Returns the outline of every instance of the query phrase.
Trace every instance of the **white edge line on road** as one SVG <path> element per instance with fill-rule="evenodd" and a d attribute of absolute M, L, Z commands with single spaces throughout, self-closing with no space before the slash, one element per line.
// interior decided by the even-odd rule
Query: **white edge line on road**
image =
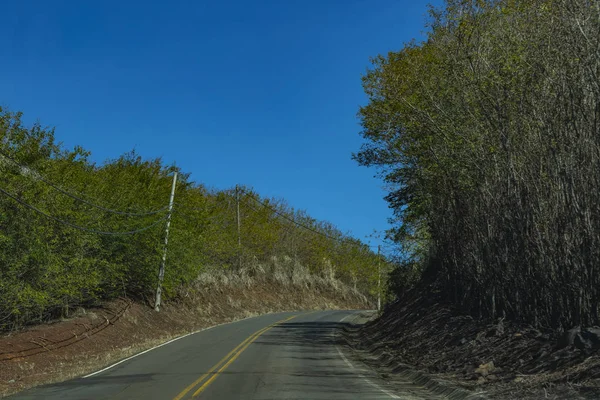
<path fill-rule="evenodd" d="M 346 357 L 337 345 L 334 345 L 338 353 L 344 361 L 352 370 L 357 370 L 358 376 L 368 384 L 373 387 L 392 398 L 396 399 L 400 399 L 402 398 L 389 391 L 381 387 L 375 383 L 370 380 L 361 373 L 359 371 Z M 339 321 L 342 322 L 349 317 L 354 315 L 354 313 L 348 315 Z M 334 333 L 332 330 L 332 336 Z"/>
<path fill-rule="evenodd" d="M 257 316 L 252 316 L 229 322 L 211 326 L 189 333 L 183 335 L 175 338 L 156 346 L 133 355 L 108 366 L 102 369 L 84 376 L 81 378 L 85 379 L 96 375 L 106 371 L 120 364 L 139 356 L 161 347 L 186 337 L 192 335 L 215 328 L 222 326 L 244 321 L 249 319 L 261 317 L 266 315 L 277 314 L 275 313 L 268 313 Z"/>

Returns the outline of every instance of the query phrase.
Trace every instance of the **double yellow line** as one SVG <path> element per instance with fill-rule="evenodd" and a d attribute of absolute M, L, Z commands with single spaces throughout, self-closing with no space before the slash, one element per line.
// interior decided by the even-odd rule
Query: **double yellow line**
<path fill-rule="evenodd" d="M 192 390 L 199 385 L 202 385 L 193 393 L 192 397 L 195 397 L 202 393 L 218 376 L 222 372 L 253 342 L 260 336 L 278 324 L 286 322 L 296 317 L 295 315 L 276 322 L 254 333 L 236 347 L 215 365 L 208 371 L 187 387 L 172 400 L 181 400 Z"/>

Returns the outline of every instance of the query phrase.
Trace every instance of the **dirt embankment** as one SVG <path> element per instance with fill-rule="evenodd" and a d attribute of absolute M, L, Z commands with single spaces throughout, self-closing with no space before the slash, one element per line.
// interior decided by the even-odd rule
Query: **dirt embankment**
<path fill-rule="evenodd" d="M 64 380 L 92 372 L 102 367 L 177 336 L 217 324 L 271 312 L 312 309 L 360 309 L 370 307 L 363 296 L 337 281 L 318 278 L 304 279 L 255 279 L 247 277 L 208 276 L 201 280 L 183 296 L 183 300 L 176 303 L 167 303 L 158 314 L 148 305 L 136 303 L 128 299 L 120 299 L 106 304 L 101 308 L 77 311 L 76 316 L 70 319 L 31 327 L 25 330 L 0 336 L 0 397 L 37 385 Z"/>
<path fill-rule="evenodd" d="M 354 346 L 375 356 L 379 366 L 392 372 L 402 362 L 435 378 L 451 382 L 468 389 L 483 392 L 488 398 L 499 399 L 600 399 L 600 342 L 597 335 L 600 331 L 595 328 L 573 330 L 564 334 L 538 330 L 528 324 L 518 324 L 500 320 L 494 321 L 477 321 L 439 302 L 433 297 L 413 292 L 387 308 L 381 317 L 370 322 L 353 334 Z"/>

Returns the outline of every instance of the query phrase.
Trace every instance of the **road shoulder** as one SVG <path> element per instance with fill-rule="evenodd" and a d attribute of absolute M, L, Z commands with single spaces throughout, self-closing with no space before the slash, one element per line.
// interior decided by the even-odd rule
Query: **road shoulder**
<path fill-rule="evenodd" d="M 403 393 L 410 392 L 428 399 L 475 400 L 488 400 L 483 392 L 473 392 L 460 387 L 454 383 L 434 377 L 398 361 L 383 347 L 373 346 L 365 349 L 359 346 L 361 339 L 361 329 L 363 325 L 377 318 L 377 311 L 360 311 L 345 320 L 347 324 L 340 333 L 341 351 L 344 357 L 357 368 L 366 371 L 371 371 L 371 376 L 376 376 L 380 382 L 385 382 L 387 389 L 397 393 Z"/>

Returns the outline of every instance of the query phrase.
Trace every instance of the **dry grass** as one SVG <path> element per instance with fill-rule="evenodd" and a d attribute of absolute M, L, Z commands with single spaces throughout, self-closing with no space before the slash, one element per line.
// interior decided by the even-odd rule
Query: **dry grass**
<path fill-rule="evenodd" d="M 205 270 L 190 287 L 180 293 L 180 300 L 165 304 L 160 313 L 155 313 L 150 307 L 135 303 L 119 320 L 103 331 L 71 346 L 31 356 L 0 362 L 0 397 L 37 385 L 57 382 L 91 373 L 103 367 L 181 335 L 219 324 L 272 312 L 317 309 L 349 309 L 368 308 L 366 297 L 335 279 L 334 275 L 317 276 L 310 274 L 308 269 L 287 258 L 273 258 L 269 264 L 250 263 L 240 271 Z M 81 310 L 77 318 L 48 325 L 33 327 L 25 331 L 0 337 L 0 351 L 10 351 L 20 341 L 26 341 L 39 336 L 50 338 L 71 335 L 83 326 L 90 326 L 94 320 L 104 320 L 108 314 L 105 309 L 93 310 Z"/>
<path fill-rule="evenodd" d="M 239 270 L 224 271 L 219 268 L 208 268 L 201 273 L 192 287 L 193 290 L 188 289 L 184 296 L 190 296 L 192 292 L 197 292 L 210 285 L 218 288 L 241 287 L 249 288 L 269 282 L 274 282 L 283 287 L 292 287 L 316 293 L 325 292 L 334 292 L 343 299 L 360 299 L 366 306 L 369 300 L 360 292 L 344 283 L 335 277 L 335 272 L 329 261 L 325 260 L 325 267 L 320 275 L 312 274 L 308 268 L 287 256 L 279 257 L 273 256 L 268 263 L 261 263 L 256 260 L 252 260 Z"/>
<path fill-rule="evenodd" d="M 584 352 L 572 346 L 560 349 L 556 344 L 560 335 L 550 332 L 542 332 L 528 324 L 505 321 L 476 320 L 441 302 L 434 296 L 424 296 L 421 292 L 413 291 L 397 302 L 387 307 L 381 318 L 367 324 L 352 340 L 356 347 L 369 352 L 378 360 L 377 364 L 392 369 L 396 368 L 399 362 L 470 389 L 484 390 L 491 398 L 504 399 L 532 399 L 536 398 L 561 399 L 600 399 L 600 351 Z"/>

